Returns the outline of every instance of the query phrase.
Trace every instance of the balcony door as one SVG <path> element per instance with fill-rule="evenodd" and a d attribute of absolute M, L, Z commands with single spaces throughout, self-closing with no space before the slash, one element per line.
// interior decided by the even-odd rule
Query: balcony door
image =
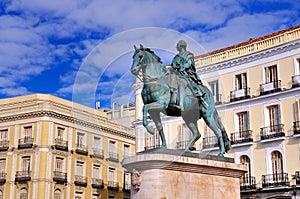
<path fill-rule="evenodd" d="M 277 65 L 271 65 L 273 66 L 266 67 L 265 70 L 266 83 L 269 83 L 277 81 L 278 79 Z"/>
<path fill-rule="evenodd" d="M 239 90 L 247 88 L 247 75 L 246 73 L 243 73 L 239 74 L 235 76 L 235 90 Z"/>
<path fill-rule="evenodd" d="M 280 123 L 280 115 L 279 106 L 277 105 L 272 105 L 274 106 L 269 106 L 268 109 L 269 117 L 269 121 L 270 131 L 273 132 L 277 132 L 275 131 L 280 128 L 278 126 Z"/>
<path fill-rule="evenodd" d="M 271 154 L 272 170 L 272 174 L 278 177 L 278 174 L 282 174 L 283 172 L 283 163 L 282 154 L 278 151 L 273 151 Z"/>

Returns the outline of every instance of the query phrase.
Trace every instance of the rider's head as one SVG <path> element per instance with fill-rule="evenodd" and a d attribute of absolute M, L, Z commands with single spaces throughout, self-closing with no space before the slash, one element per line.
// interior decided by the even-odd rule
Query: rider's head
<path fill-rule="evenodd" d="M 187 44 L 184 40 L 180 40 L 177 44 L 176 48 L 178 49 L 176 50 L 180 50 L 182 48 L 186 50 Z"/>

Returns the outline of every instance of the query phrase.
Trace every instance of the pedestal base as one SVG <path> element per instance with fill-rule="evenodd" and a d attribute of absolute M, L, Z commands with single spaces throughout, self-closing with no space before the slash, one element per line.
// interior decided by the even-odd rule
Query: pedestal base
<path fill-rule="evenodd" d="M 136 190 L 132 185 L 131 190 L 131 199 L 213 199 L 240 199 L 240 177 L 247 171 L 242 165 L 231 163 L 232 162 L 229 158 L 225 158 L 218 160 L 213 160 L 212 156 L 208 156 L 191 153 L 182 153 L 181 155 L 175 154 L 179 152 L 177 151 L 173 154 L 169 150 L 146 153 L 141 153 L 135 156 L 124 159 L 122 163 L 125 168 L 129 171 L 136 170 L 140 172 L 141 176 L 141 185 L 139 190 Z M 220 159 L 216 157 L 215 159 Z"/>

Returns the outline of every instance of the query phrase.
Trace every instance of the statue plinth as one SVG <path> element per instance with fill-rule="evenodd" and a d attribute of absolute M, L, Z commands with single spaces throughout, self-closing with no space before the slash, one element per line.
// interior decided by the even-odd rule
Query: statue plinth
<path fill-rule="evenodd" d="M 233 159 L 202 154 L 165 149 L 160 149 L 147 152 L 138 153 L 136 156 L 125 158 L 122 162 L 123 167 L 131 172 L 134 171 L 133 179 L 131 189 L 131 199 L 189 199 L 193 198 L 210 199 L 240 199 L 240 177 L 247 171 L 243 165 L 233 163 Z M 135 173 L 139 171 L 139 175 Z"/>

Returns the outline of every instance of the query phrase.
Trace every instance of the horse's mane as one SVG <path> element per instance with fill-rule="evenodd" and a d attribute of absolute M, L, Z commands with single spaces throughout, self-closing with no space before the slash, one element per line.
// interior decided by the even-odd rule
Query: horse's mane
<path fill-rule="evenodd" d="M 162 64 L 162 62 L 159 56 L 158 56 L 153 52 L 155 51 L 153 51 L 149 48 L 144 48 L 144 50 L 152 54 L 155 59 Z"/>

